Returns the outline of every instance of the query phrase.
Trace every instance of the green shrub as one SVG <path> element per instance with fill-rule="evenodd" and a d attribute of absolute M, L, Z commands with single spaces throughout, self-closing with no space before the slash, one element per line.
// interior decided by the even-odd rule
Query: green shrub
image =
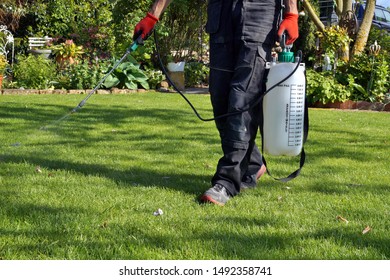
<path fill-rule="evenodd" d="M 345 72 L 346 73 L 354 77 L 356 83 L 362 87 L 354 87 L 352 94 L 351 99 L 356 100 L 363 100 L 372 102 L 377 101 L 379 102 L 384 100 L 385 96 L 389 89 L 389 64 L 386 59 L 386 55 L 381 54 L 377 56 L 368 55 L 363 53 L 363 54 L 354 57 L 354 60 L 349 65 Z"/>
<path fill-rule="evenodd" d="M 33 89 L 43 89 L 52 88 L 55 83 L 57 73 L 55 64 L 52 60 L 46 59 L 41 56 L 30 55 L 21 55 L 17 57 L 17 62 L 14 66 L 14 77 L 18 87 Z"/>
<path fill-rule="evenodd" d="M 107 72 L 109 67 L 109 62 L 104 60 L 95 61 L 89 62 L 88 60 L 84 60 L 76 64 L 68 65 L 61 73 L 58 87 L 68 89 L 90 89 L 94 88 Z"/>
<path fill-rule="evenodd" d="M 200 62 L 187 62 L 185 66 L 185 83 L 187 87 L 195 86 L 197 85 L 208 84 L 209 70 L 207 66 Z"/>
<path fill-rule="evenodd" d="M 105 57 L 114 51 L 115 45 L 115 37 L 113 33 L 112 22 L 112 7 L 113 3 L 107 3 L 111 1 L 103 0 L 80 1 L 68 0 L 36 0 L 29 4 L 29 14 L 32 19 L 31 26 L 27 27 L 30 32 L 29 36 L 34 35 L 38 35 L 42 36 L 47 35 L 60 40 L 72 38 L 77 45 L 83 45 L 86 54 L 93 56 L 96 55 Z"/>
<path fill-rule="evenodd" d="M 350 87 L 346 86 L 338 82 L 333 73 L 329 71 L 325 72 L 317 72 L 313 70 L 307 70 L 307 95 L 309 104 L 313 104 L 317 102 L 320 102 L 324 104 L 329 103 L 346 101 L 351 96 Z M 352 76 L 348 78 L 353 79 Z"/>
<path fill-rule="evenodd" d="M 160 85 L 161 83 L 164 79 L 165 78 L 161 70 L 147 69 L 143 71 L 147 77 L 147 81 L 149 85 L 150 89 L 157 89 Z"/>

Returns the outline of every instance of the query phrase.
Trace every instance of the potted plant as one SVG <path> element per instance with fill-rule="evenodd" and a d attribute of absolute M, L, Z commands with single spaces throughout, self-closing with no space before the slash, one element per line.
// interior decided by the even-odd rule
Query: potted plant
<path fill-rule="evenodd" d="M 7 67 L 8 63 L 6 58 L 4 54 L 0 54 L 0 90 L 2 87 L 3 76 Z"/>
<path fill-rule="evenodd" d="M 82 46 L 78 46 L 72 41 L 74 40 L 66 40 L 65 42 L 58 45 L 54 45 L 52 48 L 54 54 L 57 62 L 58 63 L 63 67 L 66 63 L 71 64 L 75 63 L 76 59 L 82 54 L 85 52 L 83 52 L 83 48 Z"/>

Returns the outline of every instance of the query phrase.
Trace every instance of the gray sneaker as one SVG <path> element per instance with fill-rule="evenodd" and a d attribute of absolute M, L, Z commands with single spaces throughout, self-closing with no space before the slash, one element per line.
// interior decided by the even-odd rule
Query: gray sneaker
<path fill-rule="evenodd" d="M 240 188 L 240 191 L 243 191 L 257 187 L 256 186 L 257 182 L 260 178 L 266 171 L 266 168 L 264 164 L 263 164 L 257 173 L 252 175 L 247 175 L 243 177 Z"/>
<path fill-rule="evenodd" d="M 229 194 L 226 188 L 223 186 L 219 184 L 215 184 L 212 188 L 208 189 L 201 197 L 199 201 L 207 203 L 212 203 L 217 205 L 224 206 L 231 196 Z"/>

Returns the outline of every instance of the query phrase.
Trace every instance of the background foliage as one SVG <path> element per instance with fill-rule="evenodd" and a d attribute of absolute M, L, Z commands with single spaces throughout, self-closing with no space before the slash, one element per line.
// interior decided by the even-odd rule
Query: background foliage
<path fill-rule="evenodd" d="M 53 61 L 44 58 L 40 56 L 28 55 L 29 56 L 20 55 L 18 58 L 18 62 L 14 68 L 14 76 L 17 81 L 17 86 L 28 89 L 44 89 L 53 88 L 56 80 L 56 66 Z"/>

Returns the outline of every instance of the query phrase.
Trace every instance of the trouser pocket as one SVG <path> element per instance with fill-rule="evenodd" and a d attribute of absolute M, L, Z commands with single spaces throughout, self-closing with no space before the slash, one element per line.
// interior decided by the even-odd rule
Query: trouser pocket
<path fill-rule="evenodd" d="M 224 0 L 209 0 L 207 10 L 208 19 L 205 28 L 207 33 L 212 34 L 217 33 L 219 29 L 222 7 L 222 1 Z"/>

